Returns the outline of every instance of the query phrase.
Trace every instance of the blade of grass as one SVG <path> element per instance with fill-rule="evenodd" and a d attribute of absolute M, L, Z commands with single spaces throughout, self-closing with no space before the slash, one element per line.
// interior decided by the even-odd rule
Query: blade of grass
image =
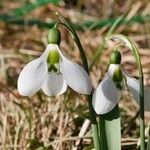
<path fill-rule="evenodd" d="M 123 18 L 123 16 L 121 16 L 117 18 L 108 31 L 106 35 L 108 36 L 111 35 L 117 26 L 121 21 Z"/>
<path fill-rule="evenodd" d="M 52 27 L 51 24 L 56 24 L 53 22 L 44 22 L 37 19 L 38 20 L 34 19 L 31 19 L 17 18 L 15 16 L 13 17 L 12 15 L 8 14 L 0 14 L 0 21 L 3 21 L 11 24 L 26 25 L 28 23 L 29 26 L 33 26 L 36 25 L 42 28 L 48 28 Z M 78 24 L 79 23 L 74 23 L 72 24 L 75 30 L 78 30 L 83 31 L 87 28 L 88 28 L 94 24 L 96 25 L 91 29 L 93 30 L 100 29 L 105 26 L 108 25 L 112 26 L 113 24 L 116 20 L 117 19 L 113 18 L 111 19 L 97 21 L 97 23 L 94 22 L 96 21 L 83 21 L 82 23 Z M 136 16 L 132 18 L 128 23 L 132 24 L 133 23 L 138 23 L 143 24 L 145 22 L 149 22 L 150 20 L 150 16 Z M 121 25 L 126 24 L 126 20 L 127 19 L 123 18 L 118 25 Z"/>
<path fill-rule="evenodd" d="M 89 67 L 89 70 L 93 69 L 92 68 L 96 63 L 98 59 L 100 59 L 105 47 L 105 40 L 103 40 L 103 43 L 99 46 L 94 55 L 91 63 Z"/>
<path fill-rule="evenodd" d="M 93 57 L 92 61 L 89 67 L 89 70 L 91 70 L 93 66 L 94 65 L 95 65 L 98 59 L 100 59 L 101 56 L 104 50 L 105 46 L 105 40 L 103 40 L 102 44 L 99 46 L 96 52 Z M 117 26 L 123 18 L 123 16 L 120 16 L 120 17 L 116 19 L 114 23 L 113 23 L 111 27 L 108 31 L 106 35 L 108 36 L 111 35 Z"/>
<path fill-rule="evenodd" d="M 150 127 L 149 129 L 149 133 L 148 137 L 147 150 L 150 150 Z"/>

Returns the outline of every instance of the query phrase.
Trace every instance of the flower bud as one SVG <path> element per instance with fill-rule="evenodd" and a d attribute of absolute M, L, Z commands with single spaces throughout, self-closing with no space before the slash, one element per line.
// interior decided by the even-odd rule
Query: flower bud
<path fill-rule="evenodd" d="M 53 27 L 55 28 L 51 28 L 49 31 L 48 36 L 48 44 L 58 44 L 59 45 L 61 41 L 61 34 L 57 27 Z"/>
<path fill-rule="evenodd" d="M 120 52 L 116 50 L 117 51 L 113 51 L 111 54 L 110 59 L 109 57 L 110 64 L 120 64 L 121 60 L 121 53 Z"/>

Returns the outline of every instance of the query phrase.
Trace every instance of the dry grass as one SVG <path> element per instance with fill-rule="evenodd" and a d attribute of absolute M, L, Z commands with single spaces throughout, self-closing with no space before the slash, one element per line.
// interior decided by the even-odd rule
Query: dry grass
<path fill-rule="evenodd" d="M 29 98 L 20 96 L 17 91 L 16 86 L 18 76 L 21 70 L 26 63 L 40 55 L 46 47 L 46 36 L 48 31 L 45 29 L 40 29 L 35 26 L 31 27 L 25 26 L 10 25 L 0 22 L 0 136 L 0 149 L 5 150 L 17 150 L 36 149 L 43 146 L 47 149 L 62 150 L 68 150 L 72 149 L 77 150 L 81 150 L 85 147 L 91 144 L 90 127 L 88 119 L 88 113 L 87 101 L 84 96 L 79 95 L 70 89 L 63 95 L 56 97 L 47 97 L 40 91 L 34 96 Z M 77 5 L 67 5 L 57 6 L 49 5 L 36 10 L 27 15 L 27 19 L 34 17 L 45 20 L 50 20 L 49 9 L 57 9 L 73 21 L 79 22 L 83 19 L 91 19 L 95 20 L 99 18 L 107 18 L 111 16 L 119 16 L 123 14 L 129 19 L 138 14 L 148 15 L 150 12 L 150 3 L 147 1 L 141 1 L 137 0 L 131 1 L 120 1 L 116 2 L 110 1 L 109 2 L 105 1 L 92 0 L 83 2 L 79 1 Z M 150 86 L 150 34 L 150 23 L 143 24 L 127 24 L 116 28 L 114 33 L 121 33 L 129 36 L 137 43 L 141 57 L 143 66 L 145 80 L 145 84 Z M 138 110 L 137 106 L 128 92 L 124 92 L 120 104 L 122 119 L 122 141 L 124 149 L 136 149 L 130 147 L 130 145 L 136 147 L 139 135 L 139 120 L 138 116 L 134 121 L 130 121 L 136 114 Z M 78 32 L 80 38 L 85 50 L 90 64 L 92 61 L 93 56 L 100 45 L 102 45 L 104 36 L 110 27 L 106 26 L 99 30 L 93 31 L 87 29 L 84 33 Z M 108 46 L 101 57 L 98 60 L 96 65 L 94 65 L 90 73 L 94 88 L 102 78 L 107 69 L 108 59 L 113 43 L 108 43 Z M 82 65 L 80 59 L 79 52 L 69 33 L 64 28 L 60 28 L 62 33 L 62 37 L 61 48 L 66 55 L 76 62 Z M 129 51 L 124 49 L 123 51 L 123 66 L 126 71 L 133 76 L 137 76 L 137 69 L 134 60 Z M 11 1 L 7 0 L 2 2 L 3 6 L 0 12 L 6 12 L 10 9 L 20 6 L 23 2 L 19 1 Z M 146 125 L 149 126 L 150 120 L 150 113 L 146 113 Z"/>

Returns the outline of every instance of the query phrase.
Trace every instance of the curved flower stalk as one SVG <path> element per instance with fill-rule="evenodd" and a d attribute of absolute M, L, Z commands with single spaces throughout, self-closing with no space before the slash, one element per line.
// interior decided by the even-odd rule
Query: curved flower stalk
<path fill-rule="evenodd" d="M 128 87 L 131 93 L 138 104 L 140 103 L 140 94 L 139 84 L 140 84 L 139 80 L 136 79 L 132 77 L 125 73 L 123 69 L 120 64 L 121 60 L 121 55 L 119 51 L 115 51 L 111 54 L 110 59 L 110 64 L 107 72 L 104 78 L 100 84 L 98 86 L 94 92 L 92 102 L 94 109 L 95 110 L 97 114 L 105 114 L 111 111 L 117 104 L 121 96 L 121 92 L 124 88 L 126 86 Z M 150 111 L 150 99 L 149 101 L 150 95 L 150 88 L 146 87 L 144 87 L 144 97 L 145 97 L 144 101 L 145 103 L 144 104 L 145 110 Z"/>
<path fill-rule="evenodd" d="M 32 61 L 25 66 L 22 71 L 18 79 L 18 90 L 21 95 L 26 96 L 31 96 L 37 92 L 40 88 L 47 96 L 56 96 L 62 94 L 66 91 L 68 86 L 72 88 L 75 91 L 82 94 L 87 94 L 89 95 L 91 93 L 92 87 L 91 81 L 88 75 L 84 69 L 82 67 L 68 59 L 63 55 L 59 47 L 60 41 L 60 33 L 58 29 L 54 28 L 50 30 L 48 37 L 48 41 L 49 43 L 46 49 L 41 56 L 37 59 Z"/>
<path fill-rule="evenodd" d="M 58 12 L 54 12 L 54 13 L 59 19 L 61 24 L 69 31 L 70 31 L 71 34 L 73 38 L 79 49 L 82 61 L 83 62 L 83 66 L 87 73 L 89 74 L 89 69 L 87 59 L 83 48 L 79 38 L 74 28 L 71 24 L 71 23 L 67 21 L 67 20 L 63 15 Z M 92 103 L 92 98 L 93 92 L 91 92 L 91 94 L 87 96 L 88 100 L 88 104 L 90 113 L 91 126 L 92 128 L 93 142 L 95 150 L 99 150 L 101 149 L 100 146 L 100 141 L 98 129 L 96 117 L 96 114 L 93 108 Z"/>

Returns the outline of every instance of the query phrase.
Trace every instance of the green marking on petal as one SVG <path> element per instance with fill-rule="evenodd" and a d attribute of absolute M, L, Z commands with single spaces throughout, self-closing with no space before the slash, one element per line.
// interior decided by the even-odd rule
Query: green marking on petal
<path fill-rule="evenodd" d="M 122 72 L 120 68 L 117 68 L 117 70 L 116 68 L 112 77 L 112 80 L 116 83 L 118 83 L 122 81 L 123 79 L 123 77 Z"/>
<path fill-rule="evenodd" d="M 57 72 L 58 70 L 59 65 L 58 67 L 59 61 L 59 54 L 57 50 L 53 50 L 49 52 L 47 59 L 48 67 L 49 65 L 48 71 L 51 72 L 52 71 Z"/>
<path fill-rule="evenodd" d="M 48 69 L 49 72 L 53 72 L 51 71 L 57 72 L 58 70 L 58 68 L 53 65 L 50 65 L 50 67 Z"/>
<path fill-rule="evenodd" d="M 122 85 L 118 82 L 115 84 L 117 89 L 122 90 Z"/>
<path fill-rule="evenodd" d="M 53 50 L 49 52 L 47 59 L 47 63 L 53 65 L 60 63 L 59 62 L 59 54 L 57 50 Z"/>
<path fill-rule="evenodd" d="M 122 87 L 121 82 L 123 79 L 123 75 L 121 70 L 120 67 L 115 69 L 113 74 L 112 79 L 115 84 L 117 89 L 122 90 Z"/>

